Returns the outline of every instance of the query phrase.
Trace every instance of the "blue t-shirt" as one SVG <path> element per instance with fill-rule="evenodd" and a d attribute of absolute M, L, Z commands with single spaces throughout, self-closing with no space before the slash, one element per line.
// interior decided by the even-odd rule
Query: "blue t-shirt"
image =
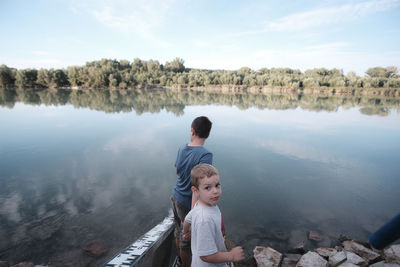
<path fill-rule="evenodd" d="M 190 210 L 191 208 L 191 200 L 192 196 L 191 185 L 191 181 L 190 174 L 193 167 L 201 163 L 213 164 L 212 163 L 213 154 L 202 146 L 192 146 L 184 145 L 179 149 L 177 157 L 175 164 L 177 171 L 178 178 L 173 190 L 173 194 L 179 203 L 185 207 Z"/>

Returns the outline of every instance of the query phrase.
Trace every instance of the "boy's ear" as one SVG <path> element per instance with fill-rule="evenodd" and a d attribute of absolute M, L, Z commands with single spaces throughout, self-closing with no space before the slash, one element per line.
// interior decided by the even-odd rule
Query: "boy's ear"
<path fill-rule="evenodd" d="M 195 132 L 194 128 L 191 128 L 191 136 L 196 136 L 196 132 Z"/>
<path fill-rule="evenodd" d="M 191 189 L 192 193 L 199 191 L 198 190 L 195 186 L 191 186 Z"/>

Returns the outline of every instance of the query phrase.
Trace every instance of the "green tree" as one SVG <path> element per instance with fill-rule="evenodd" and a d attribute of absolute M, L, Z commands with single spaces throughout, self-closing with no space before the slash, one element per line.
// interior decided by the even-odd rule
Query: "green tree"
<path fill-rule="evenodd" d="M 165 67 L 165 69 L 176 73 L 179 72 L 183 72 L 185 71 L 184 60 L 180 58 L 175 58 L 174 60 L 170 62 L 166 62 Z"/>
<path fill-rule="evenodd" d="M 378 67 L 373 67 L 375 68 L 370 68 L 365 72 L 368 76 L 373 78 L 376 77 L 387 77 L 387 72 L 386 68 Z"/>
<path fill-rule="evenodd" d="M 389 77 L 393 77 L 398 74 L 398 68 L 395 66 L 388 66 L 387 68 L 386 66 L 386 71 L 387 75 L 385 76 Z"/>
<path fill-rule="evenodd" d="M 12 70 L 5 65 L 4 64 L 0 66 L 0 86 L 3 88 L 13 87 L 14 86 L 15 78 L 14 79 Z"/>
<path fill-rule="evenodd" d="M 16 79 L 15 83 L 18 87 L 23 88 L 32 88 L 36 87 L 36 83 L 38 71 L 34 69 L 21 69 L 23 70 L 18 70 L 16 74 Z"/>

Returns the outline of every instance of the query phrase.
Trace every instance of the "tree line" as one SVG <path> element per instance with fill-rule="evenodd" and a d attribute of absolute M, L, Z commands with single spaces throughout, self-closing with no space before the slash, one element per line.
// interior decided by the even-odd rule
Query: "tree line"
<path fill-rule="evenodd" d="M 177 58 L 172 61 L 161 64 L 155 60 L 142 60 L 137 58 L 130 62 L 126 60 L 119 60 L 104 59 L 97 61 L 88 62 L 83 66 L 71 66 L 66 69 L 20 69 L 10 68 L 4 64 L 0 66 L 0 88 L 52 88 L 73 87 L 85 89 L 90 88 L 105 89 L 103 88 L 118 89 L 164 87 L 182 87 L 186 88 L 201 87 L 236 86 L 240 88 L 256 87 L 285 88 L 301 89 L 306 88 L 358 88 L 362 89 L 375 88 L 400 88 L 400 76 L 398 72 L 398 68 L 394 66 L 369 68 L 366 72 L 364 77 L 358 76 L 352 70 L 345 75 L 342 70 L 336 69 L 316 68 L 302 72 L 296 69 L 286 68 L 263 68 L 256 71 L 246 67 L 235 70 L 213 70 L 186 68 L 183 59 Z"/>
<path fill-rule="evenodd" d="M 377 96 L 331 95 L 327 96 L 300 94 L 252 94 L 239 92 L 226 94 L 218 92 L 185 90 L 184 91 L 170 90 L 126 90 L 122 89 L 116 90 L 107 89 L 95 90 L 73 90 L 69 89 L 57 90 L 51 89 L 33 90 L 18 89 L 0 89 L 0 106 L 11 108 L 19 101 L 30 105 L 51 105 L 56 106 L 69 104 L 77 108 L 88 108 L 108 113 L 125 112 L 135 112 L 139 114 L 146 112 L 156 113 L 165 110 L 178 116 L 184 113 L 185 106 L 194 105 L 218 105 L 235 106 L 242 110 L 250 108 L 283 110 L 300 108 L 312 111 L 325 111 L 336 112 L 340 107 L 344 109 L 358 107 L 363 114 L 387 116 L 391 110 L 400 110 L 400 98 L 396 98 L 384 96 Z"/>

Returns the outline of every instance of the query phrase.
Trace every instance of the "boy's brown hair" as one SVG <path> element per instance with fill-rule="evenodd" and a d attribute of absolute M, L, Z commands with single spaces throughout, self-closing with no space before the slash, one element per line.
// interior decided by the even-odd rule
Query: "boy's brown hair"
<path fill-rule="evenodd" d="M 200 183 L 200 180 L 206 177 L 210 177 L 214 175 L 219 175 L 217 169 L 213 166 L 209 164 L 202 163 L 195 166 L 191 171 L 191 176 L 192 186 L 198 187 Z"/>
<path fill-rule="evenodd" d="M 212 122 L 205 116 L 201 116 L 194 119 L 191 125 L 191 128 L 193 128 L 196 135 L 201 138 L 208 138 L 209 135 L 211 130 L 212 124 Z"/>

